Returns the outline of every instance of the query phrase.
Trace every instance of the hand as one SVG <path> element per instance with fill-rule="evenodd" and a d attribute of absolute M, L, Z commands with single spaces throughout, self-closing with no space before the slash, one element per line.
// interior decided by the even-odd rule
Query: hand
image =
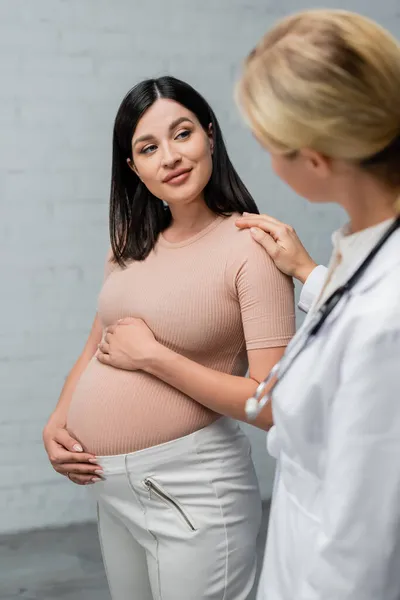
<path fill-rule="evenodd" d="M 67 477 L 74 483 L 81 485 L 91 484 L 101 480 L 102 469 L 99 465 L 95 464 L 95 457 L 93 454 L 85 453 L 79 443 L 70 436 L 64 426 L 54 424 L 49 421 L 43 432 L 43 437 L 44 445 L 50 461 L 55 471 Z"/>
<path fill-rule="evenodd" d="M 317 265 L 312 259 L 302 244 L 295 231 L 292 227 L 281 222 L 267 215 L 262 215 L 243 213 L 243 216 L 236 221 L 236 224 L 240 229 L 249 228 L 253 237 L 266 251 L 275 263 L 279 270 L 288 275 L 294 277 L 304 283 L 310 274 Z"/>
<path fill-rule="evenodd" d="M 134 371 L 135 370 L 145 370 L 159 345 L 150 329 L 143 320 L 136 318 L 128 318 L 117 321 L 117 324 L 107 328 L 103 340 L 99 345 L 96 356 L 99 361 L 115 368 Z"/>

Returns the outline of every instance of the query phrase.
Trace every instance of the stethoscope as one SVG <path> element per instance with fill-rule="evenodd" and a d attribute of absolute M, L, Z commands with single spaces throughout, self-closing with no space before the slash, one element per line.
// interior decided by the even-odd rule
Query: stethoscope
<path fill-rule="evenodd" d="M 266 379 L 260 383 L 253 397 L 248 399 L 246 405 L 245 410 L 248 420 L 254 420 L 270 400 L 273 392 L 288 372 L 297 358 L 320 331 L 327 319 L 333 311 L 341 299 L 349 293 L 359 280 L 380 250 L 393 233 L 400 227 L 400 217 L 397 217 L 379 241 L 370 252 L 347 282 L 331 294 L 311 319 L 298 339 L 295 338 L 289 346 L 285 355 L 272 369 Z"/>

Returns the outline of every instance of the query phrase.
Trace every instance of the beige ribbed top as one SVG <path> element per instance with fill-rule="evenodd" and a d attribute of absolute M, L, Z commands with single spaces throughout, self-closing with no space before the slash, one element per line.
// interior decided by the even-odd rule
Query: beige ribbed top
<path fill-rule="evenodd" d="M 168 243 L 161 234 L 154 249 L 144 262 L 130 262 L 124 270 L 112 263 L 107 263 L 105 281 L 99 297 L 98 314 L 105 328 L 123 317 L 138 317 L 145 321 L 162 344 L 196 362 L 221 372 L 245 376 L 248 366 L 246 349 L 257 349 L 286 345 L 295 331 L 293 282 L 278 271 L 263 249 L 252 239 L 248 230 L 239 231 L 235 225 L 236 214 L 229 217 L 219 217 L 200 233 L 180 243 Z M 206 426 L 218 417 L 215 413 L 158 379 L 141 371 L 130 372 L 106 366 L 93 358 L 79 380 L 70 405 L 67 426 L 71 434 L 83 445 L 84 449 L 99 456 L 132 452 L 184 436 Z"/>

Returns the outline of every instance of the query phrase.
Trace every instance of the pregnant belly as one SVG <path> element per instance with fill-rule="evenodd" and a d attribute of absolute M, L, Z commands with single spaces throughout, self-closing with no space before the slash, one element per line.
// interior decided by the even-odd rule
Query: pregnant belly
<path fill-rule="evenodd" d="M 202 428 L 214 421 L 217 415 L 180 392 L 157 379 L 140 371 L 135 372 L 119 370 L 102 364 L 94 357 L 79 380 L 72 398 L 67 419 L 67 427 L 71 435 L 80 442 L 86 451 L 102 456 L 128 453 L 176 439 Z"/>

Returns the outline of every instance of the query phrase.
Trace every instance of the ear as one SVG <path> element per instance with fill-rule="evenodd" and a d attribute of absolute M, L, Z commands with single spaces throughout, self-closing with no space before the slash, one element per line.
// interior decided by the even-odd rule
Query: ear
<path fill-rule="evenodd" d="M 140 178 L 140 177 L 136 168 L 133 161 L 129 158 L 127 158 L 127 163 L 129 168 Z"/>
<path fill-rule="evenodd" d="M 332 159 L 312 149 L 308 148 L 303 148 L 305 149 L 301 149 L 299 153 L 305 163 L 306 168 L 310 170 L 313 174 L 321 178 L 326 178 L 331 174 L 332 170 Z"/>
<path fill-rule="evenodd" d="M 208 127 L 208 129 L 207 134 L 210 142 L 211 154 L 213 154 L 214 150 L 214 133 L 212 123 L 210 123 Z"/>

